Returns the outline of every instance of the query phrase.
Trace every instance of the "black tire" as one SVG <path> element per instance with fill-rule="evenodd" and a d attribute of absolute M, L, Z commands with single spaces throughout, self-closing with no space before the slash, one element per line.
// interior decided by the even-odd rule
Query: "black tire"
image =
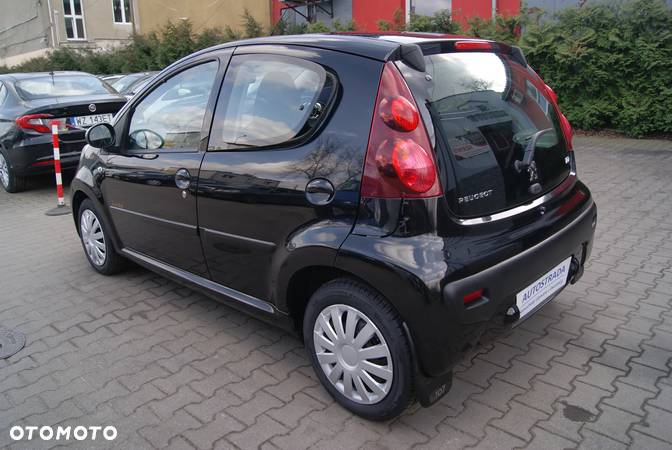
<path fill-rule="evenodd" d="M 0 176 L 0 184 L 6 192 L 11 193 L 16 193 L 20 192 L 24 190 L 26 185 L 26 178 L 21 176 L 16 175 L 5 155 L 0 151 L 0 166 L 3 160 L 6 162 L 7 178 Z"/>
<path fill-rule="evenodd" d="M 341 278 L 329 282 L 318 289 L 311 298 L 304 313 L 303 332 L 305 345 L 315 372 L 325 388 L 338 403 L 353 413 L 369 420 L 382 421 L 391 419 L 399 415 L 414 401 L 414 389 L 411 350 L 399 316 L 384 297 L 366 285 L 350 279 Z M 341 304 L 354 308 L 365 315 L 381 333 L 391 356 L 393 377 L 387 394 L 375 404 L 364 404 L 351 400 L 333 384 L 329 380 L 319 361 L 315 347 L 314 328 L 320 314 L 328 306 Z M 365 322 L 357 322 L 359 327 Z M 353 389 L 357 387 L 353 379 Z M 345 379 L 338 381 L 343 385 Z M 355 334 L 361 331 L 361 326 Z"/>
<path fill-rule="evenodd" d="M 124 269 L 126 261 L 122 256 L 117 253 L 109 237 L 109 233 L 101 219 L 102 215 L 98 210 L 93 202 L 89 198 L 82 201 L 77 214 L 77 225 L 80 238 L 86 258 L 95 271 L 104 275 L 113 275 Z M 88 251 L 85 243 L 84 232 L 82 229 L 82 215 L 87 211 L 91 211 L 97 220 L 98 225 L 103 235 L 103 242 L 105 249 L 105 254 L 104 261 L 100 264 L 93 260 Z"/>

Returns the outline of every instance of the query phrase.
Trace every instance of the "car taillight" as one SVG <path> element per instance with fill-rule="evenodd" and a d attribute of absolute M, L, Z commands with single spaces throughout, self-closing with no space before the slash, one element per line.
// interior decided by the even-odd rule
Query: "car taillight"
<path fill-rule="evenodd" d="M 457 41 L 454 45 L 455 51 L 470 51 L 479 50 L 492 51 L 493 47 L 492 43 L 487 41 Z"/>
<path fill-rule="evenodd" d="M 567 145 L 569 151 L 573 150 L 573 131 L 570 123 L 564 114 L 560 110 L 558 103 L 558 96 L 551 87 L 545 84 L 546 89 L 553 102 L 554 105 L 559 114 L 559 119 L 562 131 L 565 138 Z"/>
<path fill-rule="evenodd" d="M 392 128 L 401 131 L 413 131 L 417 126 L 419 122 L 419 114 L 415 106 L 407 99 L 400 96 L 390 99 L 382 99 L 379 105 L 380 109 L 379 114 L 385 123 Z"/>
<path fill-rule="evenodd" d="M 16 123 L 19 128 L 26 130 L 30 130 L 35 131 L 39 133 L 51 133 L 50 120 L 52 116 L 48 114 L 34 114 L 30 115 L 25 115 L 20 117 L 16 119 Z"/>
<path fill-rule="evenodd" d="M 387 62 L 384 67 L 379 87 L 366 156 L 361 191 L 362 197 L 391 198 L 423 198 L 439 196 L 442 192 L 437 174 L 437 170 L 429 139 L 424 125 L 421 121 L 417 106 L 404 79 L 392 62 Z"/>

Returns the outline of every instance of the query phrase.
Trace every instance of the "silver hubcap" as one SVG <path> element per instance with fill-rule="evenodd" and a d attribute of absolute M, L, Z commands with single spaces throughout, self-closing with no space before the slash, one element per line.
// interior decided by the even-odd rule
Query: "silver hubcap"
<path fill-rule="evenodd" d="M 82 212 L 80 220 L 80 226 L 81 238 L 90 261 L 97 266 L 101 266 L 105 263 L 106 255 L 105 238 L 98 219 L 94 213 L 88 209 Z"/>
<path fill-rule="evenodd" d="M 0 155 L 0 181 L 6 188 L 9 184 L 9 170 L 8 165 L 3 155 L 1 153 Z"/>
<path fill-rule="evenodd" d="M 393 379 L 393 367 L 390 352 L 382 334 L 371 320 L 360 311 L 348 305 L 337 304 L 326 307 L 318 316 L 314 326 L 314 345 L 317 358 L 325 375 L 335 388 L 351 401 L 362 404 L 374 404 L 380 402 L 389 393 Z"/>

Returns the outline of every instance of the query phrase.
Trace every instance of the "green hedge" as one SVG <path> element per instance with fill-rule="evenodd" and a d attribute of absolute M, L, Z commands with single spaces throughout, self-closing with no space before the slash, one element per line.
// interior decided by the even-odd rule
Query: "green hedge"
<path fill-rule="evenodd" d="M 629 135 L 639 137 L 647 134 L 672 132 L 672 10 L 661 0 L 636 0 L 627 2 L 614 2 L 588 5 L 582 8 L 572 8 L 562 11 L 554 21 L 526 26 L 520 42 L 530 63 L 558 94 L 562 109 L 575 127 L 588 130 L 607 128 L 619 130 Z"/>
<path fill-rule="evenodd" d="M 557 93 L 563 110 L 574 127 L 586 130 L 615 129 L 636 137 L 656 133 L 672 133 L 672 11 L 663 0 L 614 0 L 602 3 L 586 3 L 583 7 L 567 8 L 551 19 L 539 12 L 506 18 L 498 17 L 495 22 L 477 19 L 470 21 L 469 35 L 508 42 L 523 47 L 529 62 Z M 226 41 L 269 34 L 288 34 L 356 30 L 355 23 L 341 24 L 336 21 L 330 28 L 321 23 L 295 26 L 280 22 L 270 30 L 265 30 L 247 11 L 241 19 L 240 32 L 230 28 L 205 30 L 197 34 L 188 20 L 168 24 L 157 33 L 135 36 L 130 44 L 123 48 L 101 52 L 57 49 L 45 57 L 33 59 L 10 70 L 20 71 L 79 70 L 100 74 L 158 70 L 178 59 L 202 48 Z M 393 23 L 379 22 L 380 30 L 397 30 L 460 33 L 459 26 L 452 22 L 448 11 L 440 11 L 432 16 L 414 15 L 405 27 L 400 12 Z M 8 72 L 8 68 L 0 67 L 0 72 Z"/>

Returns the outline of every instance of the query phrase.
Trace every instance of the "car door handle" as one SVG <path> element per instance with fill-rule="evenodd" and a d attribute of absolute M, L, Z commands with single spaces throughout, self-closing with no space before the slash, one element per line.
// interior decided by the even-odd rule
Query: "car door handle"
<path fill-rule="evenodd" d="M 312 205 L 321 206 L 329 204 L 334 199 L 335 190 L 331 182 L 328 180 L 321 178 L 317 178 L 308 182 L 306 186 L 305 193 L 307 199 Z"/>
<path fill-rule="evenodd" d="M 191 183 L 191 175 L 187 169 L 182 168 L 177 171 L 175 175 L 175 182 L 176 186 L 180 189 L 188 189 Z"/>

